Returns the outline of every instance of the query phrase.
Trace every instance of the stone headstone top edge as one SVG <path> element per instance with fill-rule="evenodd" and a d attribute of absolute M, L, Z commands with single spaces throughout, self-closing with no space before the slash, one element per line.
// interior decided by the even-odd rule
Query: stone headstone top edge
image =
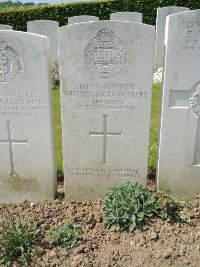
<path fill-rule="evenodd" d="M 180 6 L 170 6 L 166 7 L 160 7 L 156 9 L 159 10 L 170 9 L 174 8 L 172 9 L 177 9 L 175 8 L 179 9 L 183 8 L 183 9 L 187 8 L 190 9 L 188 7 Z"/>
<path fill-rule="evenodd" d="M 31 21 L 27 21 L 27 24 L 37 22 L 41 22 L 46 23 L 44 22 L 53 23 L 58 23 L 59 25 L 59 22 L 58 21 L 50 20 L 33 20 Z"/>
<path fill-rule="evenodd" d="M 80 27 L 80 25 L 84 25 L 88 24 L 87 25 L 91 24 L 96 25 L 94 24 L 98 25 L 102 24 L 102 26 L 104 26 L 103 24 L 107 23 L 108 21 L 111 24 L 116 24 L 116 23 L 120 25 L 121 24 L 128 24 L 128 23 L 132 25 L 141 25 L 139 26 L 147 29 L 148 28 L 154 30 L 155 30 L 155 26 L 147 24 L 140 22 L 123 21 L 115 20 L 101 20 L 99 21 L 90 21 L 83 23 L 76 23 L 68 25 L 65 25 L 58 28 L 58 32 L 60 32 L 66 29 L 68 29 L 68 27 Z"/>

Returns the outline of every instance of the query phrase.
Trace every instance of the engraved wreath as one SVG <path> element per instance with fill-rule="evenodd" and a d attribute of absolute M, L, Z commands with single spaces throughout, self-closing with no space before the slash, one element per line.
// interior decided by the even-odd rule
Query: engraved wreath
<path fill-rule="evenodd" d="M 111 78 L 116 76 L 120 74 L 123 70 L 127 64 L 127 50 L 124 44 L 119 38 L 114 35 L 113 31 L 105 28 L 99 31 L 96 37 L 90 41 L 85 50 L 84 56 L 86 65 L 89 70 L 93 73 L 97 75 L 102 78 Z"/>
<path fill-rule="evenodd" d="M 200 83 L 197 87 L 195 92 L 190 99 L 190 107 L 192 111 L 194 116 L 198 118 L 200 117 Z"/>

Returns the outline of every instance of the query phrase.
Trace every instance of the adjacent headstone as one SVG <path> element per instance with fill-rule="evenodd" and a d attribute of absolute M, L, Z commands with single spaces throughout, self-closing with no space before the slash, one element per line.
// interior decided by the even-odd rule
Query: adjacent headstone
<path fill-rule="evenodd" d="M 178 198 L 187 200 L 194 197 L 196 193 L 200 192 L 200 77 L 199 73 L 200 65 L 200 24 L 199 20 L 200 14 L 200 10 L 181 13 L 169 16 L 167 20 L 165 69 L 164 80 L 161 123 L 159 156 L 158 169 L 158 184 L 159 188 L 165 188 L 171 190 L 173 195 Z"/>
<path fill-rule="evenodd" d="M 165 55 L 164 43 L 165 33 L 166 17 L 169 15 L 176 13 L 187 11 L 189 10 L 189 8 L 183 7 L 173 6 L 171 6 L 169 7 L 158 8 L 157 11 L 156 30 L 156 39 L 155 52 L 154 69 L 157 70 L 158 68 L 162 68 L 164 64 L 164 53 Z"/>
<path fill-rule="evenodd" d="M 59 29 L 59 24 L 57 21 L 45 20 L 34 20 L 36 21 L 31 21 L 27 22 L 27 31 L 33 33 L 46 36 L 50 38 L 50 54 L 52 63 L 57 63 L 58 59 L 58 50 L 57 31 L 58 27 Z"/>
<path fill-rule="evenodd" d="M 49 57 L 49 41 L 47 37 L 40 36 L 28 33 L 11 31 L 1 31 L 0 34 L 0 131 L 0 203 L 20 202 L 25 200 L 35 202 L 46 200 L 54 198 L 56 187 L 55 158 L 53 134 L 51 90 L 51 77 Z"/>
<path fill-rule="evenodd" d="M 137 22 L 142 23 L 142 13 L 136 12 L 115 12 L 117 13 L 112 13 L 110 16 L 110 20 L 117 20 L 126 21 Z"/>
<path fill-rule="evenodd" d="M 151 91 L 152 83 L 155 31 L 153 26 L 130 22 L 114 21 L 101 21 L 99 22 L 84 23 L 61 27 L 59 31 L 59 58 L 61 85 L 62 119 L 65 186 L 65 193 L 66 199 L 76 199 L 78 200 L 103 198 L 108 186 L 129 181 L 146 185 L 151 104 Z"/>
<path fill-rule="evenodd" d="M 13 27 L 9 25 L 0 24 L 0 30 L 13 30 Z"/>
<path fill-rule="evenodd" d="M 69 17 L 68 20 L 68 25 L 78 23 L 87 22 L 94 21 L 92 22 L 96 21 L 99 21 L 99 18 L 95 16 L 83 15 L 79 15 L 81 16 L 77 16 Z"/>

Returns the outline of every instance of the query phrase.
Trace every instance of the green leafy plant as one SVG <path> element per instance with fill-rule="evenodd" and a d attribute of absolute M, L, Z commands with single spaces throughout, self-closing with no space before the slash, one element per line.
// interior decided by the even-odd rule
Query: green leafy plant
<path fill-rule="evenodd" d="M 104 223 L 109 226 L 114 225 L 118 231 L 125 230 L 132 231 L 137 228 L 141 228 L 150 221 L 151 217 L 158 217 L 166 220 L 171 223 L 175 222 L 179 222 L 183 223 L 190 222 L 190 218 L 185 212 L 184 210 L 186 207 L 185 203 L 177 200 L 169 196 L 165 193 L 159 192 L 157 194 L 138 184 L 134 185 L 129 182 L 128 183 L 120 185 L 113 186 L 106 194 L 105 199 L 103 203 L 104 216 Z M 166 191 L 171 193 L 169 190 Z"/>
<path fill-rule="evenodd" d="M 165 206 L 167 215 L 167 220 L 171 222 L 180 222 L 185 223 L 190 222 L 190 219 L 188 215 L 183 212 L 184 207 L 185 207 L 184 203 L 178 201 L 178 200 L 171 198 L 170 198 L 166 204 Z"/>
<path fill-rule="evenodd" d="M 82 231 L 79 225 L 78 225 L 74 222 L 69 222 L 67 223 L 66 223 L 62 226 L 58 228 L 51 228 L 49 232 L 49 239 L 50 243 L 51 243 L 68 248 L 69 246 L 73 246 L 77 244 L 78 241 L 82 239 Z"/>
<path fill-rule="evenodd" d="M 117 185 L 111 188 L 107 193 L 105 199 L 103 203 L 104 216 L 104 220 L 105 224 L 110 225 L 115 225 L 118 230 L 127 230 L 132 231 L 136 228 L 142 228 L 148 222 L 151 217 L 156 216 L 163 218 L 165 217 L 165 213 L 163 209 L 163 206 L 154 192 L 152 192 L 138 184 L 134 185 L 130 183 L 125 183 L 127 184 Z"/>
<path fill-rule="evenodd" d="M 5 221 L 1 220 L 0 223 L 0 262 L 5 266 L 9 266 L 14 261 L 18 261 L 24 265 L 22 266 L 29 266 L 28 264 L 30 257 L 31 253 L 33 253 L 37 238 L 38 234 L 38 231 L 35 224 L 31 220 L 28 216 L 22 218 L 14 219 L 8 210 L 9 216 L 9 220 Z"/>
<path fill-rule="evenodd" d="M 159 197 L 160 202 L 164 205 L 163 206 L 165 213 L 165 218 L 167 221 L 172 223 L 175 222 L 187 223 L 190 222 L 190 217 L 184 211 L 184 210 L 186 207 L 186 203 L 182 201 L 180 201 L 171 197 L 172 192 L 168 189 L 161 189 L 157 194 Z"/>
<path fill-rule="evenodd" d="M 158 194 L 160 194 L 169 198 L 171 197 L 172 193 L 172 191 L 170 189 L 166 188 L 159 188 Z"/>

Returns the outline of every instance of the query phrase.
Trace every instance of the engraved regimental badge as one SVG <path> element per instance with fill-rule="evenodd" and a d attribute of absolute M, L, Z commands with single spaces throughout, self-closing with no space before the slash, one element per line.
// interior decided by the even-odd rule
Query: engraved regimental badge
<path fill-rule="evenodd" d="M 0 82 L 8 82 L 14 79 L 18 74 L 18 73 L 23 71 L 23 65 L 22 58 L 21 60 L 15 50 L 8 46 L 4 39 L 2 38 L 0 38 Z"/>
<path fill-rule="evenodd" d="M 190 99 L 190 107 L 195 117 L 199 118 L 200 116 L 200 85 L 198 85 L 196 91 L 192 96 Z"/>
<path fill-rule="evenodd" d="M 127 64 L 127 50 L 124 44 L 119 38 L 115 36 L 112 30 L 107 29 L 103 29 L 98 32 L 96 37 L 90 41 L 85 50 L 84 56 L 86 65 L 89 70 L 97 75 L 102 78 L 112 78 L 120 74 L 123 70 Z"/>

